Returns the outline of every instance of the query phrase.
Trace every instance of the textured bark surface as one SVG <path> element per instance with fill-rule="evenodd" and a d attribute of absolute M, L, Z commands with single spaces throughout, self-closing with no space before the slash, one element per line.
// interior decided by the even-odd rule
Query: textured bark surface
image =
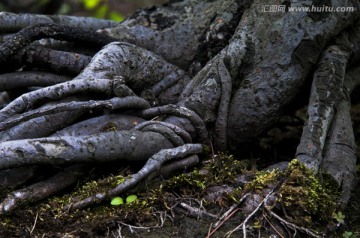
<path fill-rule="evenodd" d="M 246 47 L 250 49 L 246 60 L 249 65 L 239 87 L 234 94 L 229 111 L 229 138 L 237 143 L 247 140 L 260 133 L 278 118 L 286 105 L 290 103 L 298 94 L 302 88 L 304 81 L 315 65 L 324 47 L 329 40 L 354 21 L 356 14 L 345 14 L 340 19 L 338 14 L 332 13 L 320 15 L 316 18 L 305 12 L 269 15 L 259 13 L 260 6 L 254 4 L 246 21 L 242 21 L 238 27 L 238 32 L 243 34 L 246 32 L 249 36 L 248 41 L 253 43 Z M 351 1 L 331 1 L 332 6 L 357 6 Z M 273 47 L 280 44 L 281 47 Z M 260 2 L 265 5 L 265 2 Z"/>
<path fill-rule="evenodd" d="M 178 169 L 186 170 L 198 163 L 202 153 L 210 148 L 212 161 L 218 158 L 214 153 L 229 151 L 240 158 L 245 158 L 249 147 L 261 148 L 261 138 L 268 136 L 269 129 L 278 128 L 285 114 L 305 124 L 297 148 L 286 161 L 271 167 L 286 170 L 289 161 L 295 157 L 318 175 L 329 177 L 341 193 L 337 201 L 344 208 L 348 202 L 356 180 L 356 143 L 350 115 L 351 102 L 350 93 L 359 85 L 360 39 L 359 1 L 350 0 L 342 1 L 336 0 L 309 2 L 285 1 L 285 12 L 266 12 L 264 7 L 277 5 L 272 1 L 181 0 L 139 11 L 121 23 L 89 18 L 0 13 L 0 91 L 4 91 L 3 107 L 0 111 L 0 188 L 15 190 L 9 193 L 0 204 L 0 214 L 6 214 L 25 203 L 37 202 L 74 184 L 84 176 L 93 164 L 116 162 L 123 165 L 134 162 L 137 166 L 144 165 L 120 184 L 103 192 L 95 192 L 84 198 L 76 198 L 63 206 L 66 211 L 81 209 L 102 202 L 132 189 L 148 179 L 161 175 L 168 176 Z M 241 203 L 244 214 L 249 214 L 242 224 L 226 234 L 231 234 L 240 228 L 245 238 L 247 224 L 261 208 L 273 220 L 267 221 L 277 234 L 286 234 L 287 227 L 318 238 L 320 234 L 301 227 L 283 221 L 271 210 L 287 205 L 277 203 L 285 200 L 280 195 L 292 176 L 265 184 L 258 178 L 242 175 L 223 187 L 213 186 L 215 201 L 241 188 L 245 191 L 251 179 L 260 183 L 255 190 L 245 194 L 232 209 L 239 210 Z M 288 8 L 297 6 L 353 7 L 353 12 L 291 12 Z M 56 169 L 57 173 L 40 181 L 31 182 L 44 165 Z M 292 214 L 283 214 L 287 219 L 294 216 L 315 218 L 313 213 L 301 207 Z M 294 112 L 307 104 L 307 118 L 295 117 Z M 181 202 L 181 209 L 187 209 L 190 214 L 203 213 Z M 263 161 L 263 168 L 271 163 Z M 209 172 L 199 171 L 200 176 Z M 13 173 L 20 175 L 14 180 Z"/>

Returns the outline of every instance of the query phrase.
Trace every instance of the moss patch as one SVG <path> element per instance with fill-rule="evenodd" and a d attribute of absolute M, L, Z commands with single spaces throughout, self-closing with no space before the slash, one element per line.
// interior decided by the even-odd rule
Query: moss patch
<path fill-rule="evenodd" d="M 54 197 L 38 205 L 24 209 L 3 219 L 0 225 L 0 230 L 8 232 L 8 236 L 18 235 L 24 237 L 28 235 L 36 216 L 38 217 L 36 228 L 33 234 L 41 236 L 45 230 L 49 235 L 49 229 L 54 234 L 58 233 L 63 235 L 53 237 L 61 237 L 65 234 L 75 234 L 82 237 L 105 236 L 109 230 L 116 230 L 120 222 L 132 225 L 157 226 L 161 223 L 161 216 L 173 213 L 173 208 L 179 201 L 193 204 L 196 208 L 200 202 L 206 211 L 215 214 L 219 214 L 238 202 L 245 193 L 250 192 L 259 196 L 265 196 L 269 189 L 280 183 L 275 192 L 277 199 L 272 209 L 283 218 L 300 226 L 313 228 L 316 226 L 321 230 L 326 221 L 333 219 L 332 215 L 336 210 L 336 201 L 339 194 L 337 187 L 323 177 L 318 177 L 295 159 L 291 162 L 288 169 L 282 172 L 277 170 L 268 172 L 249 169 L 250 161 L 237 161 L 232 155 L 221 154 L 203 162 L 199 168 L 195 168 L 187 173 L 180 173 L 171 178 L 165 180 L 160 177 L 146 183 L 139 185 L 136 189 L 120 195 L 124 200 L 127 196 L 134 194 L 138 197 L 133 203 L 116 206 L 110 205 L 111 199 L 107 202 L 84 210 L 68 213 L 62 208 L 73 201 L 77 201 L 95 193 L 103 192 L 122 183 L 133 171 L 123 170 L 119 175 L 106 177 L 101 179 L 91 179 L 78 185 L 73 192 Z M 205 199 L 210 188 L 228 186 L 233 190 L 221 194 L 221 200 L 209 201 Z M 175 215 L 171 223 L 169 219 L 164 228 L 176 233 L 167 233 L 168 237 L 184 233 L 180 223 L 176 223 L 176 217 L 180 218 L 183 216 Z M 249 224 L 252 228 L 262 229 L 263 234 L 268 231 L 266 227 L 266 223 L 260 216 Z M 246 214 L 240 213 L 241 218 L 235 216 L 224 225 L 228 231 L 239 224 Z M 203 238 L 206 234 L 210 225 L 203 220 L 198 223 L 205 227 L 198 228 Z M 240 176 L 248 178 L 240 185 L 236 182 Z M 18 228 L 19 220 L 25 227 Z M 173 226 L 179 226 L 174 231 Z"/>
<path fill-rule="evenodd" d="M 307 169 L 305 165 L 301 164 L 298 160 L 294 160 L 289 164 L 289 168 L 285 172 L 284 177 L 284 181 L 281 186 L 278 194 L 279 202 L 283 207 L 288 217 L 290 216 L 293 221 L 298 224 L 304 226 L 310 226 L 316 228 L 319 223 L 325 224 L 332 219 L 332 214 L 336 211 L 337 205 L 337 201 L 340 195 L 338 186 L 329 178 L 325 175 L 315 176 L 314 171 Z"/>

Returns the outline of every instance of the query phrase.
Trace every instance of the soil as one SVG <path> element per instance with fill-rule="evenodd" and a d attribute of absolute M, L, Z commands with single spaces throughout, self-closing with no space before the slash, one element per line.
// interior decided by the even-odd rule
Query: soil
<path fill-rule="evenodd" d="M 138 190 L 133 192 L 138 195 L 137 203 L 111 207 L 110 203 L 99 205 L 85 210 L 67 213 L 61 211 L 62 206 L 75 197 L 80 189 L 85 185 L 94 190 L 103 180 L 102 174 L 108 173 L 109 168 L 115 168 L 111 164 L 107 168 L 97 169 L 84 181 L 80 183 L 74 188 L 40 203 L 30 206 L 26 206 L 8 215 L 0 217 L 0 231 L 1 237 L 116 237 L 154 237 L 158 238 L 165 237 L 206 237 L 211 230 L 216 219 L 206 216 L 193 215 L 179 206 L 169 207 L 170 201 L 174 205 L 174 200 L 188 204 L 194 207 L 201 207 L 200 198 L 201 192 L 195 188 L 184 189 L 180 193 L 177 188 L 173 190 L 168 190 L 156 197 L 156 193 L 151 193 L 166 181 L 160 178 L 142 187 Z M 261 139 L 259 145 L 249 150 L 252 159 L 248 157 L 249 166 L 261 168 L 284 159 L 290 160 L 295 150 L 302 127 L 302 121 L 294 122 L 294 118 L 284 117 L 277 128 L 270 131 Z M 343 237 L 344 232 L 352 232 L 352 237 L 360 237 L 360 197 L 359 180 L 347 208 L 342 212 L 345 216 L 344 223 L 340 225 L 326 237 Z M 211 237 L 224 237 L 226 233 L 239 225 L 245 219 L 244 215 L 238 212 L 227 220 Z M 221 200 L 209 206 L 204 206 L 206 212 L 216 215 L 223 214 L 233 203 L 226 200 Z M 268 237 L 272 234 L 277 234 L 269 227 L 258 230 L 252 221 L 247 233 L 249 237 Z M 360 135 L 360 104 L 353 105 L 352 112 L 355 133 L 358 142 Z M 142 201 L 152 201 L 152 206 L 141 206 Z M 242 230 L 234 233 L 231 237 L 242 237 Z M 134 172 L 120 167 L 119 168 L 123 174 Z M 297 112 L 297 116 L 301 118 L 304 110 Z M 307 237 L 299 232 L 296 237 Z M 88 184 L 96 184 L 93 189 Z M 101 181 L 98 183 L 92 183 L 93 180 Z M 358 169 L 358 178 L 360 178 L 360 169 Z"/>

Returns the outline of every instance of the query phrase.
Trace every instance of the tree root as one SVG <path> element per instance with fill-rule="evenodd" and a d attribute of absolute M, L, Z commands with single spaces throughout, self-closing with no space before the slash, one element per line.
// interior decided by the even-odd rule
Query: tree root
<path fill-rule="evenodd" d="M 83 80 L 72 80 L 68 82 L 63 83 L 51 86 L 27 93 L 14 100 L 10 103 L 4 108 L 0 112 L 0 121 L 3 121 L 8 118 L 17 114 L 22 113 L 44 99 L 58 100 L 75 94 L 82 93 L 91 92 L 104 93 L 110 96 L 111 95 L 117 96 L 117 92 L 118 86 L 122 84 L 122 80 L 91 79 Z"/>
<path fill-rule="evenodd" d="M 0 142 L 24 139 L 37 138 L 46 137 L 65 127 L 70 125 L 76 121 L 84 112 L 82 109 L 80 109 L 73 111 L 66 111 L 39 117 L 30 120 L 22 123 L 16 126 L 10 128 L 1 132 L 0 133 Z"/>
<path fill-rule="evenodd" d="M 74 165 L 65 169 L 54 176 L 48 179 L 34 184 L 30 186 L 23 189 L 17 190 L 10 193 L 0 204 L 0 214 L 4 214 L 9 212 L 13 210 L 23 204 L 28 204 L 37 202 L 46 198 L 72 185 L 77 183 L 80 177 L 86 174 L 88 168 L 84 165 Z"/>
<path fill-rule="evenodd" d="M 152 118 L 157 116 L 166 114 L 169 115 L 174 115 L 176 116 L 185 118 L 189 120 L 194 127 L 199 138 L 200 142 L 207 144 L 208 144 L 209 141 L 208 134 L 206 127 L 203 120 L 194 112 L 184 107 L 179 107 L 175 105 L 169 105 L 171 104 L 167 105 L 151 108 L 144 110 L 139 113 L 139 116 L 146 118 Z"/>
<path fill-rule="evenodd" d="M 24 71 L 26 72 L 21 72 L 2 74 L 0 76 L 0 88 L 3 90 L 11 90 L 17 88 L 21 85 L 21 87 L 26 87 L 41 86 L 41 87 L 54 85 L 56 84 L 63 83 L 72 79 L 68 76 L 64 76 L 52 73 L 47 72 L 35 71 Z"/>
<path fill-rule="evenodd" d="M 0 168 L 3 169 L 14 167 L 21 165 L 42 164 L 50 164 L 57 165 L 69 163 L 96 162 L 130 160 L 138 161 L 144 160 L 164 148 L 172 148 L 172 144 L 168 140 L 158 133 L 151 132 L 127 131 L 121 131 L 119 132 L 105 132 L 100 134 L 85 136 L 65 136 L 20 140 L 4 142 L 0 144 Z M 139 147 L 142 143 L 146 143 L 143 146 Z"/>
<path fill-rule="evenodd" d="M 20 71 L 0 76 L 0 91 L 37 86 L 44 87 L 24 94 L 12 101 L 0 111 L 0 174 L 11 180 L 11 173 L 20 173 L 19 179 L 11 184 L 4 182 L 3 186 L 16 187 L 22 184 L 35 173 L 38 165 L 64 166 L 60 173 L 46 180 L 12 192 L 0 205 L 0 214 L 9 212 L 22 204 L 39 201 L 73 184 L 86 172 L 88 163 L 115 161 L 119 162 L 138 161 L 145 164 L 138 172 L 128 177 L 125 182 L 110 190 L 67 205 L 63 210 L 70 211 L 100 203 L 132 188 L 144 181 L 160 174 L 168 176 L 175 170 L 196 165 L 205 145 L 215 145 L 216 150 L 237 149 L 258 137 L 282 115 L 304 87 L 306 79 L 314 70 L 307 121 L 295 157 L 316 171 L 330 174 L 342 190 L 341 205 L 346 205 L 354 179 L 356 159 L 354 139 L 349 112 L 351 91 L 357 75 L 359 26 L 354 31 L 340 32 L 355 21 L 357 16 L 354 12 L 340 16 L 331 12 L 314 20 L 312 14 L 297 15 L 297 21 L 289 21 L 289 14 L 276 14 L 271 18 L 258 14 L 260 1 L 251 5 L 245 1 L 173 1 L 165 6 L 140 12 L 114 28 L 115 22 L 81 18 L 89 25 L 86 29 L 75 29 L 79 18 L 53 17 L 0 13 L 0 21 L 5 35 L 1 35 L 0 56 L 1 72 Z M 245 208 L 252 208 L 240 225 L 228 232 L 228 236 L 239 230 L 247 237 L 246 224 L 263 208 L 275 219 L 292 229 L 317 237 L 315 232 L 287 221 L 271 210 L 269 204 L 286 180 L 261 189 L 262 194 L 246 193 L 240 203 L 252 195 L 253 203 Z M 104 47 L 91 58 L 77 51 L 70 42 L 80 42 L 92 51 Z M 71 80 L 66 77 L 54 77 L 47 73 L 25 72 L 30 67 L 78 76 Z M 223 216 L 208 235 L 209 238 L 232 214 L 241 209 L 238 203 Z M 181 203 L 183 208 L 197 215 L 207 214 L 200 210 Z M 43 37 L 67 42 L 49 41 L 48 48 L 40 47 Z M 102 115 L 126 108 L 124 115 Z M 345 1 L 348 6 L 355 6 L 354 1 Z M 75 49 L 70 52 L 63 51 L 62 44 L 68 49 Z M 38 24 L 23 28 L 29 22 Z M 339 0 L 333 0 L 333 5 L 339 4 Z M 52 105 L 43 104 L 52 99 Z M 98 30 L 103 27 L 114 27 L 104 30 Z M 42 122 L 45 129 L 39 129 Z M 19 82 L 9 81 L 20 78 Z M 101 109 L 90 113 L 91 109 Z"/>
<path fill-rule="evenodd" d="M 9 32 L 15 32 L 32 25 L 47 23 L 55 23 L 67 26 L 73 28 L 79 28 L 91 31 L 108 27 L 115 27 L 120 23 L 113 21 L 100 19 L 96 18 L 88 17 L 68 16 L 62 15 L 52 16 L 36 14 L 17 14 L 6 12 L 0 12 L 0 20 L 2 23 L 1 27 L 2 31 Z"/>
<path fill-rule="evenodd" d="M 193 156 L 188 156 L 180 160 L 172 161 L 169 163 L 163 165 L 160 170 L 160 175 L 165 178 L 168 178 L 172 176 L 174 171 L 180 170 L 182 169 L 186 171 L 189 168 L 191 168 L 198 164 L 200 160 L 198 156 L 196 155 L 191 155 Z M 151 179 L 153 175 L 154 176 L 158 176 L 157 175 L 156 173 L 152 175 L 147 179 Z"/>
<path fill-rule="evenodd" d="M 61 112 L 72 111 L 76 111 L 80 109 L 84 110 L 99 109 L 108 109 L 112 111 L 122 109 L 145 109 L 150 107 L 147 101 L 142 98 L 135 96 L 128 96 L 130 97 L 116 98 L 111 98 L 113 99 L 99 101 L 91 100 L 84 102 L 69 102 L 61 103 L 54 105 L 46 106 L 39 109 L 35 109 L 25 113 L 12 116 L 0 123 L 0 130 L 5 130 L 10 128 L 22 122 L 29 120 L 33 118 L 47 115 Z"/>
<path fill-rule="evenodd" d="M 60 40 L 83 42 L 93 46 L 101 47 L 111 42 L 115 41 L 115 39 L 111 37 L 101 34 L 83 30 L 80 29 L 57 24 L 35 24 L 37 25 L 30 26 L 23 29 L 11 37 L 11 39 L 0 45 L 0 62 L 2 65 L 6 65 L 8 60 L 26 46 L 28 46 L 32 42 L 39 39 L 44 38 L 52 38 Z M 2 71 L 6 70 L 2 66 Z"/>
<path fill-rule="evenodd" d="M 304 128 L 300 143 L 297 149 L 296 156 L 299 160 L 304 163 L 309 167 L 317 171 L 321 168 L 323 173 L 328 173 L 337 183 L 342 189 L 342 196 L 339 201 L 340 206 L 344 206 L 350 198 L 351 189 L 355 181 L 356 156 L 355 141 L 349 112 L 350 108 L 350 94 L 351 86 L 350 77 L 345 77 L 346 66 L 349 59 L 349 41 L 346 36 L 340 35 L 337 42 L 344 42 L 343 45 L 329 47 L 325 53 L 314 76 L 308 112 L 309 118 Z"/>
<path fill-rule="evenodd" d="M 64 128 L 64 129 L 60 130 L 50 136 L 73 136 L 88 135 L 92 135 L 97 134 L 102 132 L 113 131 L 129 130 L 143 122 L 144 122 L 144 119 L 135 116 L 123 114 L 108 114 L 88 119 L 71 125 Z"/>
<path fill-rule="evenodd" d="M 46 69 L 58 73 L 64 73 L 70 75 L 76 75 L 80 73 L 91 61 L 91 57 L 81 54 L 49 49 L 41 46 L 31 46 L 27 47 L 23 57 L 24 61 L 26 61 L 22 63 L 30 67 L 34 67 Z"/>
<path fill-rule="evenodd" d="M 179 127 L 170 123 L 153 121 L 149 121 L 141 124 L 133 128 L 132 130 L 146 131 L 150 131 L 157 132 L 161 134 L 173 143 L 174 146 L 180 146 L 184 144 L 185 143 L 191 143 L 191 138 L 189 134 L 186 131 Z"/>
<path fill-rule="evenodd" d="M 316 171 L 318 170 L 320 165 L 323 154 L 322 152 L 326 141 L 326 136 L 332 120 L 337 102 L 340 100 L 342 92 L 338 89 L 343 87 L 344 83 L 345 67 L 349 55 L 341 52 L 335 46 L 329 48 L 325 53 L 316 72 L 315 72 L 314 77 L 308 112 L 309 118 L 304 128 L 302 137 L 295 156 L 302 162 Z"/>
<path fill-rule="evenodd" d="M 191 154 L 197 154 L 202 152 L 202 146 L 199 144 L 185 144 L 184 146 L 180 146 L 172 149 L 164 149 L 155 154 L 148 159 L 146 163 L 140 171 L 133 175 L 124 182 L 113 189 L 106 192 L 102 194 L 97 194 L 80 201 L 74 203 L 65 207 L 64 210 L 69 211 L 78 209 L 82 209 L 91 205 L 99 203 L 105 200 L 122 193 L 123 192 L 128 190 L 136 185 L 152 173 L 159 170 L 164 163 L 176 158 L 182 158 L 187 156 Z"/>

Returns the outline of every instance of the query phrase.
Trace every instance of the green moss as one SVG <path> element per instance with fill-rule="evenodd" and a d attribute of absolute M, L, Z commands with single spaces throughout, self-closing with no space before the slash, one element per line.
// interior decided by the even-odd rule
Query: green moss
<path fill-rule="evenodd" d="M 202 162 L 201 169 L 194 168 L 190 173 L 182 173 L 164 181 L 160 176 L 146 184 L 146 189 L 142 186 L 138 186 L 136 191 L 131 190 L 129 194 L 121 194 L 120 197 L 125 198 L 131 194 L 136 194 L 137 198 L 132 203 L 115 206 L 110 205 L 111 197 L 107 202 L 86 209 L 68 213 L 63 211 L 63 207 L 73 202 L 87 197 L 96 193 L 102 193 L 124 182 L 129 177 L 130 171 L 123 171 L 121 175 L 111 176 L 96 180 L 89 180 L 79 185 L 69 194 L 51 198 L 37 207 L 36 211 L 39 215 L 38 223 L 54 220 L 62 224 L 97 224 L 100 228 L 109 221 L 114 221 L 120 218 L 130 224 L 152 223 L 157 224 L 159 218 L 155 216 L 166 210 L 172 211 L 175 204 L 184 199 L 193 199 L 203 202 L 210 188 L 216 186 L 228 185 L 233 186 L 240 173 L 245 178 L 242 184 L 247 184 L 243 187 L 236 188 L 227 194 L 222 194 L 220 198 L 202 204 L 206 210 L 212 211 L 238 203 L 245 193 L 250 192 L 260 198 L 266 196 L 270 190 L 280 183 L 281 185 L 275 189 L 274 195 L 278 198 L 271 204 L 273 210 L 285 219 L 300 226 L 312 228 L 319 227 L 332 217 L 333 213 L 336 209 L 336 202 L 339 194 L 337 186 L 325 175 L 321 176 L 315 176 L 313 171 L 309 170 L 295 159 L 291 162 L 288 169 L 282 172 L 278 170 L 269 172 L 252 170 L 248 171 L 249 161 L 236 161 L 232 155 L 221 154 Z M 16 227 L 18 219 L 3 220 L 1 226 Z M 259 220 L 254 221 L 253 228 L 262 229 L 267 226 Z M 28 215 L 31 224 L 34 219 L 35 213 Z"/>
<path fill-rule="evenodd" d="M 165 182 L 164 188 L 168 189 L 183 188 L 195 188 L 197 192 L 201 191 L 211 186 L 223 185 L 226 184 L 233 183 L 237 175 L 238 175 L 248 167 L 248 163 L 245 161 L 241 161 L 235 160 L 233 156 L 224 154 L 219 154 L 216 158 L 206 161 L 200 170 L 195 168 L 192 172 L 185 174 L 183 173 L 179 175 L 172 178 Z"/>
<path fill-rule="evenodd" d="M 255 176 L 251 183 L 245 185 L 245 190 L 248 191 L 260 191 L 269 186 L 274 184 L 278 180 L 281 173 L 277 170 L 274 170 L 270 171 L 255 171 Z"/>
<path fill-rule="evenodd" d="M 338 198 L 340 197 L 339 188 L 330 176 L 323 173 L 317 173 L 320 175 L 315 175 L 314 171 L 310 170 L 303 164 L 296 160 L 292 160 L 286 170 L 282 172 L 278 170 L 268 171 L 254 171 L 254 176 L 250 183 L 246 184 L 244 190 L 247 192 L 254 192 L 264 195 L 279 182 L 281 184 L 279 188 L 275 190 L 277 198 L 277 207 L 281 207 L 283 208 L 280 213 L 285 212 L 283 215 L 292 220 L 290 221 L 301 226 L 313 226 L 321 224 L 325 224 L 332 219 L 332 214 L 336 211 Z"/>
<path fill-rule="evenodd" d="M 151 219 L 152 204 L 148 202 L 146 197 L 142 197 L 133 201 L 130 203 L 123 204 L 122 206 L 110 206 L 111 199 L 109 199 L 108 203 L 103 203 L 97 206 L 92 206 L 91 208 L 84 210 L 80 210 L 69 213 L 63 210 L 64 206 L 88 197 L 97 193 L 104 193 L 122 183 L 128 178 L 123 175 L 119 175 L 115 176 L 110 176 L 96 181 L 92 180 L 78 186 L 70 195 L 68 194 L 51 198 L 45 203 L 40 206 L 40 214 L 48 214 L 50 211 L 55 219 L 65 220 L 74 219 L 79 220 L 79 217 L 83 222 L 100 221 L 104 221 L 113 219 L 120 216 L 127 216 L 130 220 L 134 219 L 138 221 L 142 219 Z M 124 198 L 128 195 L 124 194 Z"/>
<path fill-rule="evenodd" d="M 314 221 L 319 222 L 325 222 L 330 220 L 333 213 L 336 209 L 336 206 L 339 195 L 339 189 L 329 176 L 323 175 L 321 177 L 315 176 L 314 171 L 307 169 L 305 165 L 301 164 L 297 159 L 290 162 L 288 169 L 284 172 L 284 181 L 281 186 L 278 195 L 278 202 L 283 205 L 288 216 L 290 215 L 298 224 L 307 225 L 314 225 Z"/>
<path fill-rule="evenodd" d="M 109 122 L 101 128 L 100 131 L 103 132 L 117 131 L 118 129 L 117 125 L 116 124 L 112 122 Z"/>

